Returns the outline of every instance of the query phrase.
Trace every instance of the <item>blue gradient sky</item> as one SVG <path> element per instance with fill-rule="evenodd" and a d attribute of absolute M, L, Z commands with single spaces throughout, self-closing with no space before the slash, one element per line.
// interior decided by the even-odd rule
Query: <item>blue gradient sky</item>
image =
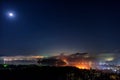
<path fill-rule="evenodd" d="M 49 55 L 64 52 L 68 53 L 79 52 L 83 52 L 98 53 L 98 54 L 102 52 L 119 52 L 120 50 L 120 21 L 120 2 L 111 1 L 107 2 L 97 1 L 78 1 L 76 0 L 72 1 L 62 0 L 58 1 L 32 0 L 23 0 L 25 1 L 17 0 L 1 0 L 0 3 L 0 18 L 0 50 L 0 54 L 3 55 L 27 55 L 32 54 L 32 55 L 36 54 L 43 55 Z M 9 18 L 11 17 L 7 16 L 7 12 L 14 12 L 15 16 L 14 18 Z"/>

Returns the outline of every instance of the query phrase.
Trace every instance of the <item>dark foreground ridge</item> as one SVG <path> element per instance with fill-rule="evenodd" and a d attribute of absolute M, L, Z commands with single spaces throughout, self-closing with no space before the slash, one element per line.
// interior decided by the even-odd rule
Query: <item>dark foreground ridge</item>
<path fill-rule="evenodd" d="M 12 65 L 0 65 L 0 80 L 120 80 L 120 74 L 119 74 L 104 72 L 96 70 L 86 70 L 80 69 L 73 67 L 60 67 L 50 66 L 46 66 L 30 65 L 16 65 L 18 66 Z"/>

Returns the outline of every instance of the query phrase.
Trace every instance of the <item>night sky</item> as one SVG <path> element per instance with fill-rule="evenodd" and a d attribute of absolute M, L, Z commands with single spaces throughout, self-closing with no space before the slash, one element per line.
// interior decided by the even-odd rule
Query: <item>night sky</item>
<path fill-rule="evenodd" d="M 58 54 L 63 52 L 65 53 L 86 52 L 99 54 L 103 52 L 120 52 L 120 2 L 111 1 L 107 2 L 99 1 L 98 0 L 94 1 L 88 0 L 90 1 L 78 0 L 59 0 L 61 1 L 55 0 L 47 0 L 49 1 L 43 0 L 0 0 L 0 55 L 45 55 Z M 7 14 L 11 11 L 14 15 L 14 17 L 11 17 Z"/>

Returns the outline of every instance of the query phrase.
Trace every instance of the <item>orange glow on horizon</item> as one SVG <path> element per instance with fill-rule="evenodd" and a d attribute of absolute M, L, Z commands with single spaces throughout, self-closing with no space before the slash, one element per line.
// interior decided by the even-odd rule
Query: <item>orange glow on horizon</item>
<path fill-rule="evenodd" d="M 90 69 L 90 66 L 89 65 L 79 64 L 77 65 L 73 65 L 76 67 L 80 69 Z"/>
<path fill-rule="evenodd" d="M 91 67 L 91 62 L 80 62 L 82 63 L 77 63 L 72 66 L 74 66 L 80 69 L 90 69 Z"/>

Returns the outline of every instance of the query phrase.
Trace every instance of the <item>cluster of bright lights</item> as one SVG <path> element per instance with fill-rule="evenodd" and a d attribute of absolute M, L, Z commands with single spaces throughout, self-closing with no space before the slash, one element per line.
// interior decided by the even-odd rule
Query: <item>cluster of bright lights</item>
<path fill-rule="evenodd" d="M 2 57 L 4 61 L 9 61 L 22 60 L 32 60 L 40 58 L 43 58 L 45 56 L 12 56 L 8 57 L 4 56 L 6 57 Z"/>
<path fill-rule="evenodd" d="M 89 62 L 84 61 L 86 62 L 81 62 L 73 64 L 73 66 L 74 66 L 80 69 L 89 69 L 93 66 L 91 64 L 93 63 L 88 61 Z"/>
<path fill-rule="evenodd" d="M 90 66 L 88 65 L 76 65 L 74 66 L 80 69 L 90 69 Z"/>
<path fill-rule="evenodd" d="M 113 61 L 114 59 L 114 57 L 109 57 L 104 59 L 107 61 Z"/>

